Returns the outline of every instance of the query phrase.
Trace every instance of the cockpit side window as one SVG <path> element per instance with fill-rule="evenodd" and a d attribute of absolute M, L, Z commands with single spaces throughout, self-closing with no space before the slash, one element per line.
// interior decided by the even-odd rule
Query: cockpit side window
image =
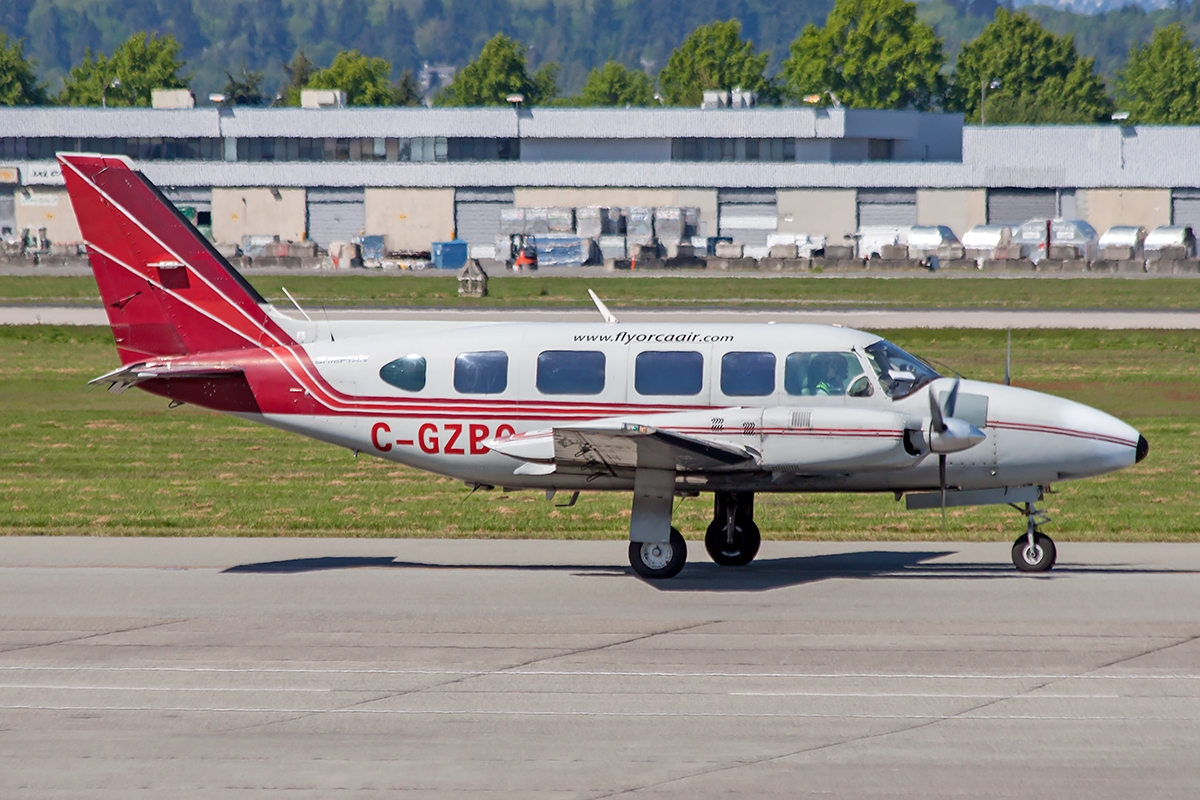
<path fill-rule="evenodd" d="M 864 348 L 864 352 L 886 394 L 893 398 L 901 398 L 906 396 L 939 377 L 939 374 L 919 358 L 907 353 L 895 345 L 885 340 L 881 340 Z"/>
<path fill-rule="evenodd" d="M 837 352 L 826 352 L 810 353 L 796 352 L 788 355 L 785 360 L 785 392 L 793 396 L 845 396 L 848 389 L 863 372 L 861 362 L 853 353 Z"/>

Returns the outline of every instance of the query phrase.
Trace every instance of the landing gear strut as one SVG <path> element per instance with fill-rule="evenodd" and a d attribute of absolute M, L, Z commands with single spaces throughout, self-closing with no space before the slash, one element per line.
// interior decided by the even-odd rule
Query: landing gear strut
<path fill-rule="evenodd" d="M 1033 502 L 1026 502 L 1023 511 L 1027 519 L 1027 532 L 1015 541 L 1012 550 L 1013 563 L 1019 571 L 1032 573 L 1049 571 L 1054 565 L 1056 560 L 1056 548 L 1051 538 L 1042 533 L 1038 527 L 1051 519 L 1044 512 L 1038 511 Z M 1020 506 L 1013 506 L 1019 510 Z"/>
<path fill-rule="evenodd" d="M 714 518 L 707 529 L 705 539 L 706 550 L 714 562 L 721 566 L 746 566 L 756 557 L 761 541 L 760 533 L 753 519 L 753 492 L 716 492 L 714 499 Z"/>

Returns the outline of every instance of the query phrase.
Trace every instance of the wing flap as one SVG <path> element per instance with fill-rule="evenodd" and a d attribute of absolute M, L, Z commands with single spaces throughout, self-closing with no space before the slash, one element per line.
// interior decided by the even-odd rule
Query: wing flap
<path fill-rule="evenodd" d="M 733 444 L 712 442 L 645 425 L 622 423 L 618 425 L 557 427 L 553 430 L 554 448 L 554 463 L 562 465 L 580 466 L 609 470 L 619 468 L 632 469 L 641 468 L 695 471 L 724 470 L 757 461 L 757 454 L 746 448 Z"/>

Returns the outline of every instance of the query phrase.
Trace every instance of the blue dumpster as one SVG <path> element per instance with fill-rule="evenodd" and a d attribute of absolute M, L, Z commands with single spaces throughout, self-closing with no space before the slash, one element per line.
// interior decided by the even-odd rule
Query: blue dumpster
<path fill-rule="evenodd" d="M 466 240 L 454 240 L 445 242 L 432 242 L 431 247 L 432 261 L 437 269 L 458 270 L 465 266 L 468 256 L 468 244 Z"/>

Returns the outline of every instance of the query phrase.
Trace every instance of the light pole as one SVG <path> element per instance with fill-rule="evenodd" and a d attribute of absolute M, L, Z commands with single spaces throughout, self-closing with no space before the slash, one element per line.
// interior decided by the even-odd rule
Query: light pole
<path fill-rule="evenodd" d="M 985 112 L 986 90 L 990 88 L 993 89 L 999 89 L 1002 83 L 997 79 L 990 80 L 984 80 L 981 84 L 981 100 L 980 104 L 981 122 L 981 127 L 985 127 L 986 123 Z"/>
<path fill-rule="evenodd" d="M 516 114 L 516 131 L 517 135 L 518 159 L 519 161 L 520 137 L 520 123 L 521 119 L 520 108 L 525 99 L 522 93 L 514 93 L 506 96 L 506 102 L 512 105 Z"/>

